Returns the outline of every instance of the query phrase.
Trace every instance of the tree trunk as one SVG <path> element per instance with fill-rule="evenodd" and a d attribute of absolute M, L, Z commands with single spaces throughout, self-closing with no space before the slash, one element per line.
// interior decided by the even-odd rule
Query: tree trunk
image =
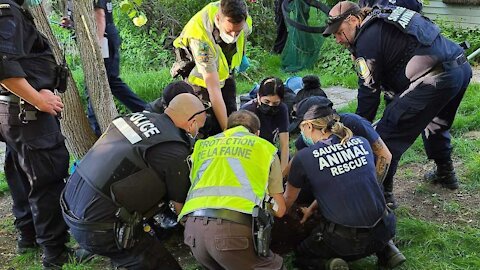
<path fill-rule="evenodd" d="M 85 82 L 96 117 L 101 130 L 105 131 L 113 119 L 118 115 L 110 89 L 103 60 L 96 36 L 96 26 L 94 18 L 93 4 L 91 0 L 74 0 L 73 3 L 73 17 L 75 24 L 75 29 L 80 56 L 84 73 Z"/>
<path fill-rule="evenodd" d="M 96 141 L 96 137 L 89 125 L 81 101 L 78 90 L 71 74 L 69 74 L 67 90 L 64 94 L 60 94 L 65 107 L 62 113 L 62 120 L 60 121 L 63 134 L 66 136 L 66 144 L 71 155 L 76 159 L 81 159 Z M 63 63 L 63 54 L 49 24 L 48 18 L 42 5 L 30 9 L 35 19 L 35 23 L 39 31 L 43 33 L 48 39 L 51 45 L 57 63 Z"/>

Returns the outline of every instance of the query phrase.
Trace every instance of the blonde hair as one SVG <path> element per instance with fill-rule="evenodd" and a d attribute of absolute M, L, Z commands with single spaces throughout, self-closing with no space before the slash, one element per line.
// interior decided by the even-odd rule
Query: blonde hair
<path fill-rule="evenodd" d="M 302 124 L 308 123 L 312 124 L 313 128 L 325 132 L 329 131 L 341 139 L 341 143 L 344 144 L 350 140 L 353 136 L 353 132 L 340 121 L 340 116 L 336 114 L 332 114 L 327 116 L 319 118 L 308 120 L 303 121 Z"/>

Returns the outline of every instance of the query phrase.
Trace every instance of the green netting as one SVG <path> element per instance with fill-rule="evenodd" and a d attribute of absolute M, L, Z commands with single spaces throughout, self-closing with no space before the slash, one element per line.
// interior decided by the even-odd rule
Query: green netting
<path fill-rule="evenodd" d="M 288 36 L 286 44 L 282 52 L 282 68 L 288 72 L 295 72 L 307 68 L 312 68 L 319 59 L 321 46 L 323 45 L 324 39 L 321 33 L 324 29 L 327 16 L 323 7 L 323 11 L 319 8 L 320 3 L 316 1 L 298 0 L 285 1 L 283 10 L 288 31 Z M 313 1 L 317 4 L 310 5 Z"/>

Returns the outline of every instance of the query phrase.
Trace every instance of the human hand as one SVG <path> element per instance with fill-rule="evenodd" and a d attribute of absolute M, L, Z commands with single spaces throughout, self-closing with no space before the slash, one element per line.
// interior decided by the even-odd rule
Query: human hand
<path fill-rule="evenodd" d="M 313 214 L 313 209 L 309 207 L 300 207 L 300 209 L 303 215 L 302 219 L 300 220 L 300 224 L 304 224 Z"/>
<path fill-rule="evenodd" d="M 60 113 L 61 113 L 64 107 L 64 105 L 62 102 L 60 97 L 55 95 L 53 92 L 47 89 L 42 89 L 38 92 L 41 97 L 39 103 L 34 105 L 39 111 L 45 112 L 55 116 Z"/>
<path fill-rule="evenodd" d="M 70 19 L 71 18 L 66 17 L 62 17 L 60 22 L 60 26 L 63 28 L 69 29 L 73 27 L 72 22 Z"/>

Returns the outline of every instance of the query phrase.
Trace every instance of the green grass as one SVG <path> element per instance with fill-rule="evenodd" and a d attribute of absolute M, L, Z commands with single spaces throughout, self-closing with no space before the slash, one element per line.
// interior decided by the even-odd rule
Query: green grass
<path fill-rule="evenodd" d="M 5 174 L 4 172 L 0 172 L 0 196 L 6 194 L 4 193 L 8 193 L 9 189 L 8 185 L 5 178 Z"/>
<path fill-rule="evenodd" d="M 450 224 L 446 225 L 423 220 L 413 214 L 410 207 L 402 206 L 395 211 L 398 217 L 397 232 L 397 239 L 398 245 L 407 258 L 407 262 L 400 269 L 443 269 L 447 270 L 462 269 L 480 269 L 480 228 L 461 225 Z M 280 57 L 258 48 L 254 48 L 248 52 L 252 62 L 251 69 L 247 71 L 250 80 L 240 75 L 236 78 L 238 93 L 247 93 L 252 87 L 254 82 L 258 82 L 266 76 L 275 76 L 285 79 L 293 75 L 302 76 L 309 74 L 320 75 L 323 87 L 335 85 L 340 85 L 355 88 L 357 83 L 356 76 L 352 69 L 345 70 L 345 64 L 330 66 L 324 63 L 338 59 L 341 64 L 345 57 L 342 51 L 335 47 L 327 39 L 325 47 L 321 50 L 325 52 L 317 67 L 294 74 L 287 74 L 280 70 Z M 472 138 L 465 135 L 470 131 L 480 131 L 480 107 L 477 103 L 480 99 L 480 84 L 475 84 L 470 86 L 460 107 L 452 130 L 454 150 L 454 158 L 459 161 L 461 165 L 457 170 L 462 184 L 461 188 L 467 192 L 474 193 L 480 191 L 480 137 Z M 172 81 L 167 68 L 156 71 L 134 72 L 125 67 L 122 71 L 122 77 L 138 95 L 147 101 L 151 101 L 158 97 L 165 86 Z M 480 211 L 476 209 L 467 209 L 457 201 L 442 199 L 428 184 L 420 182 L 415 187 L 415 192 L 425 196 L 448 214 L 459 214 L 465 211 L 473 212 L 476 218 L 480 220 Z M 415 170 L 405 168 L 409 164 L 423 164 L 427 162 L 420 137 L 404 155 L 400 163 L 399 172 L 408 178 L 421 178 Z M 12 264 L 8 266 L 18 269 L 40 269 L 40 255 L 37 251 L 28 254 L 16 257 Z M 353 263 L 351 269 L 375 269 L 376 259 L 372 256 Z M 69 264 L 63 269 L 102 269 L 97 262 L 79 265 Z M 0 230 L 14 231 L 13 220 L 0 220 Z M 74 77 L 81 87 L 79 92 L 83 92 L 83 86 L 82 71 L 73 71 Z M 0 194 L 8 191 L 4 178 L 0 173 Z M 356 107 L 355 101 L 340 110 L 342 112 L 354 112 Z M 287 268 L 292 269 L 293 254 L 285 256 Z M 382 104 L 377 115 L 377 119 L 381 117 L 385 105 Z M 195 269 L 195 265 L 185 267 L 187 269 Z M 332 48 L 332 52 L 328 52 L 328 48 Z M 121 112 L 125 109 L 119 106 Z"/>

